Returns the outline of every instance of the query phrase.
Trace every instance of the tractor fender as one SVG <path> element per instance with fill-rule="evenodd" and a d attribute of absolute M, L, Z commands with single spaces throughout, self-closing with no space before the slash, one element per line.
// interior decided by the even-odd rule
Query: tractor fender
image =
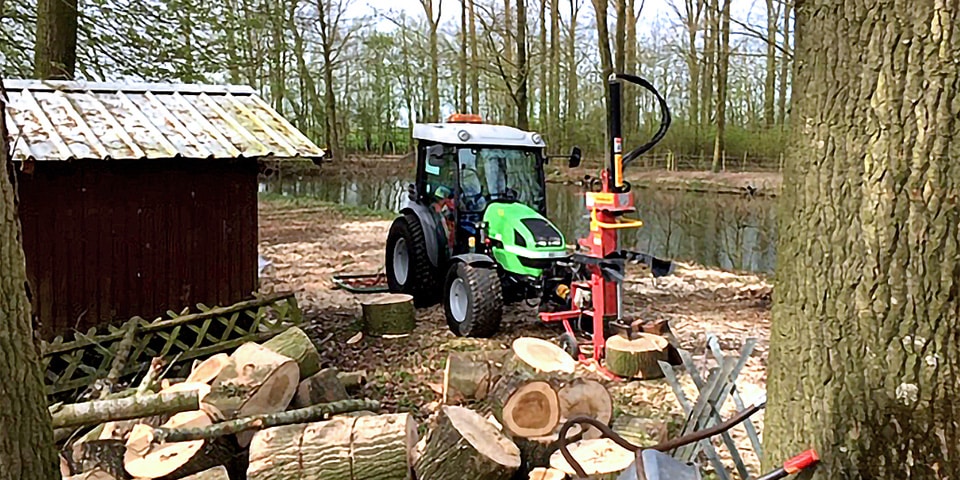
<path fill-rule="evenodd" d="M 438 224 L 433 212 L 428 208 L 420 204 L 411 202 L 404 206 L 400 211 L 401 214 L 413 213 L 419 219 L 424 235 L 427 253 L 430 263 L 435 267 L 439 267 L 441 262 L 438 235 Z"/>
<path fill-rule="evenodd" d="M 464 263 L 473 266 L 481 266 L 486 267 L 495 266 L 496 264 L 495 260 L 488 255 L 476 253 L 463 253 L 455 256 L 451 258 L 451 265 L 455 263 Z"/>

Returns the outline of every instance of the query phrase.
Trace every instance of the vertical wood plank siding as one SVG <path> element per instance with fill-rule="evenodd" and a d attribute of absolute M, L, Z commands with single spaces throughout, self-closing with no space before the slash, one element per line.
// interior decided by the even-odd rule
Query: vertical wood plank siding
<path fill-rule="evenodd" d="M 226 305 L 250 297 L 257 285 L 257 169 L 256 160 L 178 160 L 38 162 L 32 175 L 18 173 L 23 241 L 35 315 L 39 318 L 41 336 L 46 339 L 110 323 L 118 323 L 136 314 L 148 318 L 198 303 Z"/>

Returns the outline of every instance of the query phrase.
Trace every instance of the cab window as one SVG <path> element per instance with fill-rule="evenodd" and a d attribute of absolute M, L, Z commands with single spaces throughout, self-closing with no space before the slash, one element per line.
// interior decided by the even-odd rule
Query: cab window
<path fill-rule="evenodd" d="M 426 148 L 425 154 L 426 160 L 424 167 L 426 178 L 426 195 L 434 199 L 441 199 L 450 198 L 454 195 L 456 184 L 456 173 L 457 165 L 454 148 L 440 145 L 433 145 Z"/>

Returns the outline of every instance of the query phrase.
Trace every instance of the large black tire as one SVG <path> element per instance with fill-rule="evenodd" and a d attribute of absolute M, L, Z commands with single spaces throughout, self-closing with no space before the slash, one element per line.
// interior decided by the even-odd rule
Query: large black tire
<path fill-rule="evenodd" d="M 385 262 L 388 285 L 391 292 L 408 294 L 414 296 L 414 302 L 417 307 L 426 307 L 436 304 L 438 297 L 438 281 L 437 269 L 431 264 L 427 251 L 423 228 L 417 216 L 409 213 L 396 218 L 390 228 L 387 240 Z"/>
<path fill-rule="evenodd" d="M 473 266 L 463 263 L 456 263 L 449 268 L 444 286 L 444 309 L 449 328 L 458 336 L 487 338 L 493 336 L 499 329 L 502 317 L 503 299 L 501 284 L 496 269 L 479 266 Z"/>

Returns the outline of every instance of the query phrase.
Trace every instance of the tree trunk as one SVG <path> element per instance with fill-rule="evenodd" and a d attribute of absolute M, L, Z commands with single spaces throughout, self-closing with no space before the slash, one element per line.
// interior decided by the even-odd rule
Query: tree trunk
<path fill-rule="evenodd" d="M 472 113 L 481 114 L 480 103 L 479 65 L 477 40 L 476 31 L 476 25 L 474 0 L 466 0 L 469 5 L 469 19 L 470 53 L 471 95 Z"/>
<path fill-rule="evenodd" d="M 509 435 L 525 437 L 537 437 L 547 435 L 554 431 L 559 423 L 560 411 L 557 393 L 552 382 L 534 379 L 529 373 L 518 371 L 507 373 L 498 380 L 491 390 L 489 397 L 494 415 Z"/>
<path fill-rule="evenodd" d="M 549 122 L 547 118 L 550 96 L 548 93 L 552 80 L 549 76 L 550 69 L 548 69 L 549 55 L 547 44 L 547 20 L 546 13 L 548 0 L 540 0 L 539 19 L 539 46 L 540 50 L 539 69 L 539 82 L 540 88 L 537 97 L 538 110 L 537 127 L 542 133 L 546 134 L 549 142 L 549 135 L 547 132 Z"/>
<path fill-rule="evenodd" d="M 640 74 L 638 62 L 637 42 L 635 4 L 635 0 L 626 0 L 625 7 L 625 34 L 624 57 L 624 73 Z M 623 89 L 624 138 L 631 138 L 640 130 L 640 120 L 638 110 L 636 90 L 631 88 Z"/>
<path fill-rule="evenodd" d="M 362 315 L 362 329 L 365 334 L 375 336 L 408 334 L 413 331 L 416 325 L 416 314 L 412 296 L 404 294 L 382 294 L 361 301 Z"/>
<path fill-rule="evenodd" d="M 517 128 L 524 130 L 529 130 L 529 108 L 528 95 L 529 67 L 527 59 L 527 15 L 526 4 L 527 0 L 517 0 L 517 64 L 519 76 L 519 81 L 517 91 Z"/>
<path fill-rule="evenodd" d="M 300 373 L 300 379 L 306 379 L 320 371 L 321 359 L 316 347 L 304 331 L 296 327 L 290 327 L 282 333 L 273 337 L 262 344 L 264 348 L 284 356 L 291 358 L 297 362 Z"/>
<path fill-rule="evenodd" d="M 778 114 L 777 123 L 782 126 L 785 125 L 787 105 L 788 71 L 789 73 L 790 59 L 788 55 L 784 52 L 780 64 L 780 73 L 778 99 Z M 783 50 L 790 53 L 791 25 L 791 12 L 793 8 L 793 2 L 786 0 L 782 6 L 783 12 Z"/>
<path fill-rule="evenodd" d="M 291 406 L 295 408 L 303 408 L 322 403 L 328 403 L 347 399 L 349 397 L 343 384 L 338 377 L 338 371 L 334 368 L 327 368 L 300 382 L 298 387 Z"/>
<path fill-rule="evenodd" d="M 651 379 L 662 378 L 663 374 L 658 362 L 668 360 L 667 354 L 668 344 L 666 339 L 656 335 L 641 333 L 639 337 L 631 340 L 619 335 L 612 336 L 606 343 L 606 366 L 610 372 L 622 377 L 630 378 Z"/>
<path fill-rule="evenodd" d="M 353 478 L 357 480 L 402 480 L 409 479 L 412 466 L 412 452 L 418 441 L 417 423 L 409 413 L 373 416 L 362 416 L 355 419 L 351 441 L 351 454 Z"/>
<path fill-rule="evenodd" d="M 701 75 L 700 60 L 697 48 L 697 42 L 699 31 L 701 14 L 705 4 L 705 0 L 685 0 L 686 16 L 685 21 L 688 37 L 688 50 L 686 58 L 690 79 L 688 92 L 690 108 L 688 122 L 696 127 L 696 141 L 700 141 L 699 134 L 701 125 L 700 112 L 700 79 Z"/>
<path fill-rule="evenodd" d="M 117 399 L 99 400 L 75 404 L 62 405 L 51 409 L 53 427 L 56 428 L 86 425 L 166 414 L 198 409 L 200 395 L 197 390 L 180 392 L 168 392 L 152 395 L 133 396 Z"/>
<path fill-rule="evenodd" d="M 548 111 L 548 117 L 545 121 L 548 140 L 556 150 L 561 146 L 560 129 L 560 87 L 561 83 L 560 72 L 561 56 L 559 22 L 559 0 L 550 0 L 550 43 L 549 54 L 550 70 L 550 81 L 548 87 L 549 106 Z"/>
<path fill-rule="evenodd" d="M 39 355 L 34 336 L 31 318 L 31 306 L 28 298 L 24 255 L 20 241 L 20 224 L 17 212 L 14 165 L 10 161 L 7 140 L 6 115 L 0 115 L 0 273 L 0 319 L 4 319 L 0 340 L 0 378 L 6 379 L 0 397 L 4 410 L 15 414 L 0 415 L 0 480 L 45 480 L 58 477 L 58 458 L 54 446 L 50 414 L 47 405 Z M 5 95 L 0 95 L 0 112 L 6 112 Z"/>
<path fill-rule="evenodd" d="M 765 461 L 772 465 L 812 446 L 817 448 L 823 460 L 811 478 L 833 480 L 887 478 L 923 479 L 952 478 L 960 471 L 959 385 L 955 374 L 960 368 L 960 210 L 960 122 L 957 115 L 960 102 L 960 9 L 955 3 L 847 1 L 839 11 L 835 1 L 807 0 L 797 6 L 796 78 L 793 84 L 792 134 L 781 199 L 777 281 L 768 377 L 768 405 L 764 421 Z"/>
<path fill-rule="evenodd" d="M 614 405 L 612 396 L 602 384 L 593 380 L 577 378 L 558 390 L 558 399 L 560 411 L 560 425 L 572 418 L 579 416 L 588 416 L 608 425 L 612 419 L 613 415 Z M 584 434 L 586 438 L 599 438 L 601 432 L 591 425 Z"/>
<path fill-rule="evenodd" d="M 706 8 L 707 28 L 704 40 L 703 59 L 703 81 L 701 85 L 701 99 L 700 103 L 701 117 L 701 125 L 705 127 L 710 125 L 713 113 L 714 83 L 714 77 L 717 65 L 717 61 L 719 21 L 719 0 L 709 0 Z"/>
<path fill-rule="evenodd" d="M 230 461 L 240 453 L 236 447 L 224 439 L 190 441 L 170 443 L 154 443 L 153 428 L 143 424 L 135 426 L 126 443 L 126 451 L 124 457 L 125 471 L 136 478 L 162 478 L 176 479 L 212 468 Z M 197 428 L 212 425 L 209 415 L 201 411 L 178 413 L 162 426 L 166 428 Z"/>
<path fill-rule="evenodd" d="M 438 27 L 441 12 L 434 12 L 434 7 L 433 0 L 421 0 L 422 6 L 425 12 L 429 28 L 428 36 L 430 61 L 430 66 L 428 90 L 428 116 L 425 121 L 432 122 L 438 122 L 440 118 L 439 75 Z"/>
<path fill-rule="evenodd" d="M 486 398 L 492 383 L 498 375 L 504 358 L 509 351 L 451 352 L 448 356 L 444 371 L 443 393 L 442 400 L 444 404 L 457 404 Z"/>
<path fill-rule="evenodd" d="M 767 31 L 766 70 L 764 92 L 764 122 L 766 127 L 769 128 L 773 126 L 775 122 L 775 107 L 776 69 L 777 65 L 776 58 L 776 42 L 777 22 L 780 10 L 774 7 L 775 0 L 766 0 L 767 26 Z"/>
<path fill-rule="evenodd" d="M 577 52 L 576 47 L 577 19 L 579 11 L 579 0 L 570 0 L 571 17 L 568 28 L 566 49 L 567 57 L 566 113 L 563 118 L 565 126 L 564 131 L 566 141 L 572 143 L 576 141 L 574 137 L 575 130 L 578 125 L 579 115 L 578 69 Z"/>
<path fill-rule="evenodd" d="M 202 383 L 209 384 L 213 382 L 216 378 L 230 363 L 230 357 L 225 353 L 218 353 L 196 364 L 187 378 L 183 383 Z"/>
<path fill-rule="evenodd" d="M 36 41 L 34 48 L 34 76 L 39 79 L 73 79 L 75 75 L 78 21 L 77 0 L 38 0 L 37 9 Z"/>
<path fill-rule="evenodd" d="M 468 37 L 468 7 L 467 0 L 461 0 L 461 13 L 459 63 L 459 71 L 457 75 L 459 80 L 458 101 L 458 112 L 467 113 L 467 78 L 470 74 L 467 65 Z"/>
<path fill-rule="evenodd" d="M 727 91 L 727 83 L 728 79 L 730 50 L 729 44 L 730 38 L 730 4 L 732 0 L 723 0 L 721 32 L 721 36 L 717 66 L 717 83 L 716 130 L 712 170 L 716 172 L 720 171 L 722 164 L 722 159 L 725 155 L 725 134 Z"/>
<path fill-rule="evenodd" d="M 596 13 L 597 33 L 599 45 L 601 63 L 602 79 L 604 87 L 604 94 L 603 103 L 608 109 L 609 93 L 609 85 L 607 80 L 613 72 L 613 62 L 610 45 L 607 17 L 607 0 L 591 0 Z M 606 123 L 605 152 L 609 151 L 612 137 L 612 119 L 607 114 Z"/>

